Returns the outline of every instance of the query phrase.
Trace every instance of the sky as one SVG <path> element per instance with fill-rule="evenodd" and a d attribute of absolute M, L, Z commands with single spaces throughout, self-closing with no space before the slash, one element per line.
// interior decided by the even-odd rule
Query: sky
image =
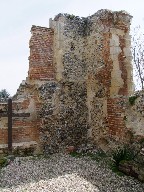
<path fill-rule="evenodd" d="M 32 25 L 35 25 L 47 27 L 49 26 L 49 18 L 53 18 L 59 13 L 67 13 L 76 15 L 84 17 L 93 14 L 101 9 L 109 9 L 115 11 L 125 10 L 133 16 L 132 26 L 136 26 L 140 24 L 143 31 L 144 21 L 144 0 L 88 0 L 25 0 L 0 0 L 0 89 L 6 89 L 11 95 L 11 96 L 15 94 L 21 82 L 26 79 L 29 65 L 28 61 L 29 53 L 29 40 L 31 36 L 30 30 Z"/>

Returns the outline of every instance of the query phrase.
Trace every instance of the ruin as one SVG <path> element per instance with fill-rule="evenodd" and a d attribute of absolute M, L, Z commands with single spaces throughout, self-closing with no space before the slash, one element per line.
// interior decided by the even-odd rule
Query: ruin
<path fill-rule="evenodd" d="M 132 67 L 131 61 L 132 59 L 130 48 L 131 43 L 130 28 L 131 20 L 132 16 L 123 11 L 114 12 L 107 10 L 101 10 L 96 13 L 86 18 L 81 18 L 73 15 L 65 14 L 58 14 L 54 19 L 50 19 L 49 27 L 32 26 L 31 31 L 32 35 L 29 44 L 30 52 L 28 77 L 21 84 L 16 94 L 13 98 L 13 111 L 19 113 L 30 113 L 30 117 L 13 117 L 13 149 L 31 147 L 35 153 L 44 152 L 51 153 L 60 151 L 64 149 L 68 146 L 77 146 L 90 141 L 95 143 L 104 144 L 108 143 L 111 138 L 118 141 L 129 141 L 130 137 L 130 132 L 133 132 L 133 126 L 126 122 L 126 117 L 128 117 L 128 98 L 133 92 Z M 1 153 L 5 152 L 7 148 L 7 119 L 3 116 L 0 120 L 0 147 Z M 0 109 L 3 111 L 7 110 L 7 104 L 1 102 Z M 140 135 L 144 135 L 143 130 Z"/>

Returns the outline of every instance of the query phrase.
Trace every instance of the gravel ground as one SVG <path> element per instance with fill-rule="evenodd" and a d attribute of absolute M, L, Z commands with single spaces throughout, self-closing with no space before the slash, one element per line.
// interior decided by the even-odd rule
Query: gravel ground
<path fill-rule="evenodd" d="M 144 192 L 144 185 L 136 180 L 130 177 L 125 176 L 121 177 L 112 172 L 105 164 L 105 163 L 93 161 L 88 157 L 75 158 L 68 155 L 60 154 L 56 154 L 47 158 L 43 158 L 21 157 L 17 158 L 6 167 L 1 170 L 0 175 L 0 192 Z"/>

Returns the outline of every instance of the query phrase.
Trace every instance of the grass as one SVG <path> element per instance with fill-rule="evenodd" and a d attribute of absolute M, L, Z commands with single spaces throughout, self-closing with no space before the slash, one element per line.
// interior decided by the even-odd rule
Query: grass
<path fill-rule="evenodd" d="M 113 164 L 111 166 L 110 164 L 110 169 L 115 173 L 120 176 L 125 176 L 125 174 L 118 169 L 118 167 Z"/>
<path fill-rule="evenodd" d="M 0 168 L 1 168 L 7 165 L 8 163 L 8 159 L 5 157 L 0 157 Z"/>
<path fill-rule="evenodd" d="M 95 153 L 82 153 L 74 152 L 70 153 L 71 156 L 77 158 L 81 158 L 85 156 L 87 156 L 91 158 L 93 160 L 99 162 L 105 160 L 107 161 L 105 161 L 109 168 L 115 173 L 120 176 L 124 176 L 125 174 L 120 171 L 119 170 L 117 164 L 116 162 L 116 164 L 110 159 L 113 159 L 109 157 L 111 156 L 109 156 L 104 152 L 101 150 L 100 150 Z M 114 155 L 113 157 L 116 161 L 120 161 L 118 160 L 123 159 L 122 156 L 120 158 L 120 154 L 116 152 L 117 153 L 112 155 Z"/>
<path fill-rule="evenodd" d="M 119 166 L 119 163 L 123 160 L 133 160 L 135 155 L 133 150 L 131 149 L 129 148 L 131 147 L 125 146 L 121 147 L 123 148 L 119 148 L 112 152 L 112 156 L 114 164 L 117 166 Z"/>
<path fill-rule="evenodd" d="M 124 176 L 125 174 L 119 170 L 119 165 L 121 161 L 126 161 L 124 160 L 128 161 L 134 159 L 135 154 L 134 151 L 128 146 L 126 145 L 120 148 L 118 148 L 111 153 L 112 154 L 108 155 L 104 152 L 105 151 L 99 150 L 95 153 L 82 153 L 74 152 L 70 153 L 71 156 L 77 158 L 81 158 L 85 156 L 89 157 L 93 160 L 97 161 L 97 162 L 101 161 L 106 163 L 111 170 L 115 173 L 120 176 Z"/>
<path fill-rule="evenodd" d="M 79 158 L 86 156 L 91 158 L 93 160 L 99 161 L 107 157 L 106 153 L 105 153 L 101 150 L 95 153 L 90 153 L 92 152 L 85 153 L 71 152 L 70 154 L 72 157 Z"/>
<path fill-rule="evenodd" d="M 75 151 L 70 153 L 71 156 L 76 158 L 80 158 L 84 156 L 84 153 L 79 153 Z"/>
<path fill-rule="evenodd" d="M 135 155 L 134 151 L 129 147 L 125 145 L 126 146 L 120 147 L 122 148 L 117 148 L 116 150 L 112 152 L 112 162 L 110 163 L 110 167 L 112 171 L 116 173 L 120 176 L 126 175 L 119 170 L 119 166 L 120 162 L 125 161 L 129 161 L 134 159 Z"/>

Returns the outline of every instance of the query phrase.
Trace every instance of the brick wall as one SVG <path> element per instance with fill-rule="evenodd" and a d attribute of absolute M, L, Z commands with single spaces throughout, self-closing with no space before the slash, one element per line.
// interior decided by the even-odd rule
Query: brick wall
<path fill-rule="evenodd" d="M 53 38 L 54 32 L 52 29 L 43 27 L 33 26 L 32 26 L 31 30 L 32 36 L 30 40 L 29 46 L 30 46 L 29 68 L 28 76 L 30 80 L 53 80 L 54 78 L 53 58 Z"/>
<path fill-rule="evenodd" d="M 12 137 L 13 141 L 13 147 L 17 146 L 17 147 L 21 146 L 21 143 L 24 143 L 22 147 L 27 147 L 33 143 L 36 151 L 38 150 L 39 136 L 40 126 L 41 120 L 38 115 L 41 105 L 41 100 L 39 97 L 39 88 L 43 82 L 54 80 L 55 75 L 54 71 L 53 62 L 53 34 L 54 34 L 53 30 L 48 28 L 35 26 L 32 26 L 31 30 L 32 36 L 29 44 L 30 48 L 29 67 L 28 76 L 25 81 L 22 82 L 16 94 L 13 98 L 13 112 L 18 114 L 23 113 L 30 113 L 30 117 L 13 117 Z M 0 120 L 0 152 L 3 153 L 7 147 L 8 139 L 7 118 L 3 116 Z M 4 108 L 7 112 L 7 104 L 1 104 L 0 108 Z"/>

